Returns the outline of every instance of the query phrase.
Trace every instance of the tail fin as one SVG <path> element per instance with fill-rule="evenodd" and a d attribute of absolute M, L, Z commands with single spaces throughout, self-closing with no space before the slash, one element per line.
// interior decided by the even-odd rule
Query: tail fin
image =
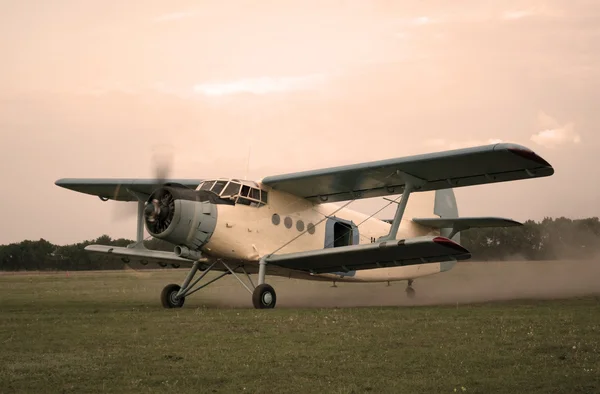
<path fill-rule="evenodd" d="M 458 208 L 455 195 L 452 189 L 435 190 L 435 200 L 433 213 L 441 218 L 459 218 Z M 452 228 L 440 228 L 440 236 L 448 237 L 452 233 Z M 458 233 L 451 238 L 456 242 L 460 244 L 460 234 Z"/>
<path fill-rule="evenodd" d="M 441 218 L 458 218 L 458 211 L 455 197 L 452 189 L 439 190 L 414 193 L 411 194 L 403 216 L 404 220 L 414 220 L 414 218 L 431 218 L 434 214 Z M 427 228 L 439 229 L 439 235 L 447 237 L 451 233 L 452 229 L 445 228 L 441 228 L 427 224 L 417 223 L 420 225 L 415 227 L 416 233 L 420 235 L 428 235 L 429 231 Z M 387 223 L 392 223 L 392 219 L 384 219 Z M 452 239 L 459 241 L 460 237 L 457 236 Z M 434 233 L 437 235 L 437 231 Z"/>

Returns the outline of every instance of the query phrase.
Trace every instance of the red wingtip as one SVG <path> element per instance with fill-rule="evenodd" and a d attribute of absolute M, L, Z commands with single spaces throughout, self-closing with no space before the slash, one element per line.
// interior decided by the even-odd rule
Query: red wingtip
<path fill-rule="evenodd" d="M 459 244 L 447 238 L 443 237 L 435 237 L 432 242 L 434 242 L 453 249 L 463 253 L 470 253 L 468 250 Z"/>
<path fill-rule="evenodd" d="M 517 148 L 509 148 L 508 151 L 521 157 L 535 162 L 543 166 L 551 167 L 551 165 L 545 160 L 534 152 L 530 150 L 523 149 Z"/>

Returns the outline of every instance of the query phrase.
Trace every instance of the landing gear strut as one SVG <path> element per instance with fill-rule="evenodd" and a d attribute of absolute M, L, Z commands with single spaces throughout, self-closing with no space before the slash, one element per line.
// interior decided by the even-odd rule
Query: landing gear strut
<path fill-rule="evenodd" d="M 252 294 L 253 305 L 257 309 L 267 309 L 274 308 L 276 303 L 276 294 L 272 286 L 265 283 L 266 267 L 266 263 L 264 259 L 259 260 L 258 286 L 254 290 Z"/>
<path fill-rule="evenodd" d="M 249 274 L 245 270 L 242 264 L 233 269 L 223 261 L 214 262 L 207 267 L 198 278 L 192 282 L 197 271 L 199 271 L 202 263 L 200 261 L 196 261 L 181 286 L 174 284 L 170 284 L 165 287 L 161 294 L 161 302 L 164 308 L 181 308 L 184 304 L 186 297 L 222 278 L 227 275 L 233 275 L 252 296 L 253 306 L 258 309 L 265 309 L 274 308 L 276 303 L 276 293 L 272 286 L 264 283 L 266 268 L 266 262 L 262 261 L 259 264 L 259 285 L 255 287 Z M 212 270 L 218 262 L 227 270 L 216 277 L 205 283 L 194 288 L 206 274 Z M 247 276 L 250 287 L 241 279 L 235 271 L 239 269 Z"/>
<path fill-rule="evenodd" d="M 406 293 L 408 297 L 409 298 L 413 299 L 416 295 L 416 292 L 412 286 L 413 280 L 409 278 L 408 283 L 406 289 Z"/>

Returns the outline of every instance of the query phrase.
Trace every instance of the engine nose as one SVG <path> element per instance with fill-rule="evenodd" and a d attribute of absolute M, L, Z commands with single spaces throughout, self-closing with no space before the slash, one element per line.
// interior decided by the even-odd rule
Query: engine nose
<path fill-rule="evenodd" d="M 174 216 L 175 210 L 174 211 L 175 200 L 173 194 L 165 188 L 161 188 L 152 193 L 147 202 L 144 210 L 144 214 L 147 228 L 148 231 L 155 234 L 159 234 L 167 230 Z"/>
<path fill-rule="evenodd" d="M 146 230 L 154 237 L 178 245 L 183 245 L 192 250 L 198 250 L 209 241 L 216 227 L 217 215 L 217 205 L 212 201 L 213 197 L 208 195 L 206 191 L 198 191 L 182 187 L 165 186 L 154 191 L 148 199 L 144 211 Z"/>

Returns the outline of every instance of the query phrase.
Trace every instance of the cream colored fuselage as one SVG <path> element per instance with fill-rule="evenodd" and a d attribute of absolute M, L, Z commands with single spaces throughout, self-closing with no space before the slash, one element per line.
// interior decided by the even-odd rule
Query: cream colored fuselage
<path fill-rule="evenodd" d="M 217 224 L 211 239 L 203 249 L 207 254 L 228 260 L 244 261 L 250 263 L 245 265 L 248 271 L 254 272 L 260 257 L 270 254 L 282 254 L 325 248 L 325 224 L 328 216 L 332 216 L 352 222 L 359 227 L 360 244 L 370 243 L 389 232 L 391 225 L 386 222 L 347 208 L 340 204 L 327 203 L 323 204 L 315 204 L 305 199 L 261 185 L 263 189 L 268 191 L 268 204 L 260 207 L 241 205 L 219 205 Z M 268 267 L 267 274 L 312 280 L 379 282 L 405 280 L 441 272 L 450 269 L 453 264 L 443 263 L 431 263 L 416 265 L 373 269 L 356 271 L 353 276 L 333 274 L 313 274 L 274 267 Z M 440 235 L 438 230 L 418 225 L 410 220 L 414 217 L 431 217 L 433 213 L 434 193 L 412 193 L 396 238 L 401 239 L 426 235 Z M 274 224 L 273 217 L 276 213 L 280 219 L 278 224 Z M 314 225 L 314 231 L 306 231 L 309 225 Z"/>

